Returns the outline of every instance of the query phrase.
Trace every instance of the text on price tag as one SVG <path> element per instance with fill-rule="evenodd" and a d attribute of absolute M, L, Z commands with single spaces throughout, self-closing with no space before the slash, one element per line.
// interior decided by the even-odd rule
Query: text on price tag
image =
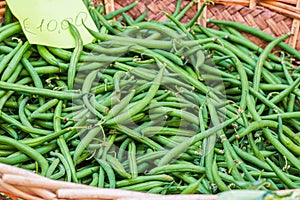
<path fill-rule="evenodd" d="M 90 43 L 94 38 L 86 29 L 83 24 L 83 23 L 92 30 L 97 31 L 97 28 L 92 19 L 87 9 L 82 0 L 6 0 L 9 7 L 16 18 L 18 19 L 27 38 L 30 43 L 63 48 L 72 48 L 76 45 L 74 39 L 69 30 L 68 21 L 77 27 L 79 31 L 84 44 Z"/>

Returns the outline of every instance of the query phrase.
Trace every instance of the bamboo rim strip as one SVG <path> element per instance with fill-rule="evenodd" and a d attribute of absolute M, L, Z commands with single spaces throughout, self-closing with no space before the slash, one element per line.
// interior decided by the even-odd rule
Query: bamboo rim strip
<path fill-rule="evenodd" d="M 184 199 L 193 200 L 217 200 L 218 195 L 207 195 L 203 194 L 189 195 L 160 195 L 116 189 L 99 188 L 86 185 L 67 182 L 61 181 L 51 180 L 26 170 L 5 164 L 0 163 L 0 191 L 8 196 L 13 200 L 17 200 L 21 198 L 25 200 L 44 200 L 42 199 L 51 200 L 77 200 L 81 199 L 88 200 L 180 200 Z M 282 190 L 276 192 L 279 194 L 287 194 L 293 192 L 300 193 L 300 189 L 293 190 Z"/>
<path fill-rule="evenodd" d="M 138 192 L 116 189 L 99 188 L 86 185 L 54 180 L 49 179 L 26 170 L 5 164 L 0 163 L 0 191 L 14 200 L 20 198 L 30 200 L 41 200 L 45 199 L 58 200 L 72 199 L 76 200 L 83 199 L 87 200 L 91 199 L 96 200 L 164 200 L 179 200 L 183 199 L 196 200 L 215 200 L 218 195 L 161 195 Z"/>

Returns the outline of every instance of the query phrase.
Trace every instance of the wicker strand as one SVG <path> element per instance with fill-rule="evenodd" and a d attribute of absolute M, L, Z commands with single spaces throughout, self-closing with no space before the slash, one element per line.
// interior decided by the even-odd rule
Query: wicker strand
<path fill-rule="evenodd" d="M 73 189 L 80 188 L 89 188 L 89 186 L 85 185 L 79 185 L 74 183 L 70 183 L 66 184 L 65 183 L 64 181 L 60 181 L 48 180 L 47 178 L 45 182 L 45 178 L 40 177 L 38 178 L 36 177 L 32 178 L 34 177 L 23 176 L 11 174 L 4 174 L 2 177 L 3 182 L 8 184 L 17 185 L 25 185 L 27 184 L 33 187 L 38 188 L 47 188 L 52 191 L 54 191 L 58 189 L 63 187 L 66 188 L 75 188 Z"/>
<path fill-rule="evenodd" d="M 6 183 L 4 183 L 1 179 L 0 182 L 0 187 L 4 189 L 5 191 L 2 192 L 8 191 L 8 194 L 13 194 L 15 196 L 26 199 L 37 200 L 43 200 L 43 199 L 33 196 L 19 189 L 18 188 Z"/>
<path fill-rule="evenodd" d="M 62 188 L 57 191 L 57 194 L 58 198 L 62 198 L 71 199 L 69 198 L 76 199 L 93 199 L 98 198 L 98 199 L 102 198 L 107 200 L 108 199 L 116 199 L 116 196 L 118 196 L 117 200 L 118 199 L 123 198 L 130 198 L 135 197 L 135 199 L 137 199 L 145 197 L 144 193 L 133 192 L 124 190 L 120 190 L 116 193 L 115 189 L 103 189 L 95 190 L 94 188 L 90 189 L 79 189 L 81 190 L 75 189 L 66 189 Z M 154 198 L 161 197 L 161 195 L 147 194 L 146 197 L 149 198 L 153 197 Z"/>
<path fill-rule="evenodd" d="M 249 4 L 249 8 L 254 9 L 255 8 L 257 3 L 256 0 L 250 0 Z"/>
<path fill-rule="evenodd" d="M 270 4 L 270 1 L 265 1 L 267 2 L 261 2 L 260 5 L 264 7 L 274 11 L 282 14 L 292 18 L 300 19 L 300 15 L 299 10 L 295 9 L 295 7 L 283 4 L 284 3 L 279 3 L 280 7 L 273 4 L 275 4 L 274 2 Z M 283 8 L 284 7 L 286 8 Z"/>
<path fill-rule="evenodd" d="M 299 32 L 300 24 L 300 20 L 298 19 L 294 19 L 292 24 L 291 33 L 293 34 L 290 38 L 288 43 L 290 43 L 288 44 L 294 48 L 296 48 Z M 297 3 L 296 8 L 299 9 L 300 7 L 300 0 L 297 0 Z"/>
<path fill-rule="evenodd" d="M 207 7 L 205 7 L 202 14 L 198 19 L 197 22 L 198 24 L 204 26 L 202 27 L 207 27 L 207 20 L 206 22 L 207 16 Z M 199 11 L 202 6 L 205 2 L 205 0 L 202 0 L 198 1 L 198 3 L 197 10 Z"/>
<path fill-rule="evenodd" d="M 26 189 L 32 192 L 32 193 L 37 195 L 42 198 L 46 200 L 57 200 L 56 195 L 55 193 L 54 195 L 54 193 L 44 189 L 38 188 L 27 187 Z"/>

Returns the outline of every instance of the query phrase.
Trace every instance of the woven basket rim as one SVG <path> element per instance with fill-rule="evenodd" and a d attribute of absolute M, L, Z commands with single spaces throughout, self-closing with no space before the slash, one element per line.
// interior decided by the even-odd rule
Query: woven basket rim
<path fill-rule="evenodd" d="M 19 188 L 26 188 L 30 190 L 27 195 L 17 197 L 26 198 L 39 199 L 39 195 L 51 196 L 56 199 L 91 199 L 100 200 L 105 199 L 110 200 L 130 200 L 134 196 L 134 200 L 179 200 L 183 199 L 194 200 L 214 200 L 218 199 L 219 194 L 209 194 L 167 195 L 153 194 L 123 190 L 119 189 L 99 188 L 91 186 L 80 184 L 49 179 L 42 176 L 26 170 L 13 166 L 1 163 L 0 164 L 0 191 L 8 195 L 13 198 L 18 194 L 21 194 Z M 293 192 L 300 193 L 300 189 L 290 189 L 286 190 L 279 190 L 275 192 L 282 195 Z M 15 194 L 12 192 L 16 192 Z"/>

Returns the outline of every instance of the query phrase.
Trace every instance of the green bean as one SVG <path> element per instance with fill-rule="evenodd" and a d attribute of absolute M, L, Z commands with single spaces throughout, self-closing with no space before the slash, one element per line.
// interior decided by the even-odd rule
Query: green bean
<path fill-rule="evenodd" d="M 57 180 L 64 176 L 66 172 L 66 171 L 63 165 L 61 164 L 59 164 L 58 167 L 59 167 L 59 171 L 56 173 L 51 175 L 49 178 L 53 180 Z"/>
<path fill-rule="evenodd" d="M 97 33 L 92 30 L 88 29 L 91 34 L 96 38 L 102 41 L 113 41 L 122 44 L 129 45 L 133 45 L 135 44 L 144 46 L 150 48 L 159 48 L 165 50 L 171 49 L 175 46 L 174 45 L 172 41 L 154 40 L 149 40 L 139 39 L 127 37 L 126 38 L 118 36 L 109 35 L 105 34 Z M 186 41 L 182 41 L 175 47 L 179 48 L 183 46 L 192 46 L 199 45 L 206 42 L 213 41 L 213 39 L 209 38 L 210 39 L 196 40 Z"/>
<path fill-rule="evenodd" d="M 300 152 L 300 147 L 298 145 L 294 144 L 294 142 L 290 139 L 284 135 L 283 130 L 283 128 L 282 119 L 280 115 L 278 115 L 278 138 L 282 143 L 287 148 L 294 154 L 298 156 L 299 154 L 300 156 L 299 150 Z"/>
<path fill-rule="evenodd" d="M 6 39 L 13 35 L 18 33 L 22 31 L 22 29 L 20 23 L 11 23 L 9 26 L 5 26 L 5 28 L 3 27 L 1 32 L 0 33 L 0 42 L 1 42 Z"/>
<path fill-rule="evenodd" d="M 262 161 L 256 157 L 242 150 L 236 146 L 234 145 L 232 145 L 237 154 L 243 159 L 263 169 L 268 171 L 272 171 L 272 170 L 269 165 Z"/>
<path fill-rule="evenodd" d="M 182 59 L 176 56 L 175 56 L 171 53 L 170 52 L 158 49 L 154 49 L 153 51 L 164 56 L 168 59 L 172 61 L 177 64 L 177 65 L 182 66 L 184 65 Z"/>
<path fill-rule="evenodd" d="M 71 170 L 66 159 L 65 158 L 61 153 L 55 152 L 51 151 L 53 152 L 50 152 L 50 155 L 58 157 L 63 165 L 66 171 L 66 176 L 67 174 L 66 180 L 67 182 L 71 182 L 71 178 L 72 174 L 71 175 Z"/>
<path fill-rule="evenodd" d="M 74 128 L 70 129 L 71 128 L 68 128 L 64 129 L 57 131 L 53 133 L 38 137 L 32 138 L 23 139 L 22 141 L 19 141 L 23 144 L 33 147 L 40 145 L 46 142 L 50 141 L 59 137 L 62 135 L 73 132 L 75 132 L 75 130 Z"/>
<path fill-rule="evenodd" d="M 115 174 L 114 174 L 113 170 L 109 164 L 105 161 L 101 159 L 96 159 L 98 163 L 99 163 L 102 168 L 103 166 L 103 168 L 106 173 L 109 180 L 110 188 L 115 188 L 116 182 Z"/>
<path fill-rule="evenodd" d="M 53 91 L 55 90 L 44 89 L 28 86 L 26 86 L 14 83 L 9 83 L 1 81 L 0 82 L 0 88 L 4 90 L 6 90 L 18 92 L 22 92 L 35 95 L 39 95 L 47 97 L 51 97 L 64 100 L 68 100 L 77 99 L 81 97 L 81 94 L 69 92 Z"/>
<path fill-rule="evenodd" d="M 115 137 L 116 139 L 117 134 L 111 134 L 113 135 L 109 135 L 107 139 L 107 141 L 105 141 L 105 143 L 104 148 L 101 148 L 97 155 L 96 156 L 96 157 L 100 157 L 101 155 L 102 159 L 106 159 L 106 155 L 107 156 L 110 149 L 113 145 L 114 143 Z M 104 140 L 106 140 L 105 135 L 103 136 L 104 138 Z M 102 151 L 103 149 L 103 153 Z"/>
<path fill-rule="evenodd" d="M 180 118 L 185 120 L 196 125 L 199 125 L 199 122 L 196 116 L 193 114 L 186 111 L 176 109 L 172 108 L 164 107 L 157 107 L 159 108 L 155 108 L 151 109 L 151 112 L 154 113 L 167 113 L 167 115 L 173 116 L 180 117 Z"/>
<path fill-rule="evenodd" d="M 300 168 L 300 164 L 296 157 L 290 152 L 286 149 L 286 147 L 281 144 L 278 140 L 276 140 L 270 131 L 266 130 L 264 130 L 263 133 L 265 138 L 269 140 L 277 149 L 281 154 L 285 155 L 288 160 L 295 166 L 299 169 Z M 269 126 L 270 124 L 276 127 L 276 128 L 278 127 L 278 123 L 273 121 L 267 121 L 265 124 L 261 123 L 259 123 L 264 125 L 262 126 Z M 260 120 L 260 116 L 258 115 L 256 111 L 252 111 L 252 116 L 253 116 L 255 120 Z M 257 121 L 252 123 L 253 124 L 252 128 L 254 128 L 258 127 L 256 123 L 257 123 Z M 283 126 L 283 130 L 286 129 L 286 133 L 289 132 L 287 127 Z M 291 131 L 291 136 L 295 136 L 294 135 Z M 294 139 L 297 139 L 297 137 L 294 137 Z M 249 107 L 250 110 L 251 106 L 251 104 Z M 248 129 L 250 127 L 249 125 Z M 247 135 L 247 130 L 246 133 Z"/>
<path fill-rule="evenodd" d="M 201 181 L 200 180 L 196 181 L 197 182 L 191 184 L 180 193 L 181 194 L 195 194 L 201 183 Z"/>
<path fill-rule="evenodd" d="M 84 82 L 82 86 L 82 93 L 84 94 L 83 98 L 83 102 L 84 104 L 88 109 L 88 110 L 99 118 L 103 118 L 103 115 L 94 108 L 90 102 L 88 98 L 89 93 L 91 89 L 93 83 L 94 83 L 96 76 L 98 72 L 98 70 L 93 70 L 95 71 L 90 72 L 85 79 Z"/>
<path fill-rule="evenodd" d="M 148 126 L 150 127 L 145 127 L 145 128 L 141 130 L 141 132 L 144 136 L 148 136 L 156 134 L 163 135 L 168 135 L 185 136 L 192 136 L 196 134 L 197 133 L 191 130 L 182 130 L 175 128 L 164 127 L 158 126 Z"/>
<path fill-rule="evenodd" d="M 60 135 L 58 139 L 57 138 L 57 143 L 60 149 L 62 154 L 66 160 L 67 163 L 69 167 L 72 179 L 75 183 L 78 183 L 77 177 L 75 175 L 76 173 L 74 164 L 72 158 L 71 158 L 68 146 L 63 135 Z M 55 108 L 53 121 L 54 125 L 54 131 L 57 131 L 55 132 L 61 131 L 61 117 L 63 101 L 59 101 L 57 104 L 56 108 Z"/>
<path fill-rule="evenodd" d="M 17 152 L 13 154 L 12 154 L 7 157 L 1 157 L 0 159 L 3 164 L 5 159 L 5 163 L 13 165 L 16 164 L 24 162 L 31 160 L 31 157 L 27 156 L 27 154 L 21 152 Z M 41 154 L 44 154 L 55 149 L 57 147 L 55 143 L 49 143 L 49 144 L 42 146 L 38 148 L 36 148 L 36 151 Z"/>
<path fill-rule="evenodd" d="M 184 25 L 179 22 L 180 21 L 176 19 L 176 18 L 164 11 L 162 11 L 168 18 L 170 20 L 185 34 L 187 38 L 192 40 L 193 39 L 194 39 L 192 34 L 188 31 Z M 197 12 L 196 16 L 198 14 Z M 192 20 L 194 20 L 193 18 Z"/>
<path fill-rule="evenodd" d="M 113 18 L 131 9 L 137 5 L 138 3 L 138 1 L 134 1 L 134 2 L 128 5 L 129 6 L 122 7 L 122 8 L 109 13 L 105 15 L 104 14 L 104 18 L 108 20 Z"/>
<path fill-rule="evenodd" d="M 27 118 L 26 114 L 25 113 L 25 104 L 26 106 L 28 99 L 29 101 L 29 97 L 25 97 L 24 99 L 21 99 L 21 101 L 19 105 L 19 114 L 21 122 L 23 125 L 28 127 L 33 128 L 31 124 Z"/>
<path fill-rule="evenodd" d="M 99 174 L 97 173 L 93 173 L 92 178 L 93 176 L 92 182 L 88 185 L 93 186 L 97 186 L 98 184 L 99 178 Z"/>
<path fill-rule="evenodd" d="M 59 158 L 55 158 L 54 161 L 53 159 L 49 167 L 45 176 L 48 177 L 50 177 L 55 171 L 57 167 L 60 162 L 60 159 Z"/>
<path fill-rule="evenodd" d="M 137 141 L 147 145 L 148 146 L 152 148 L 158 150 L 160 150 L 165 149 L 158 144 L 153 141 L 149 138 L 145 137 L 142 137 L 139 132 L 137 132 L 123 125 L 120 124 L 112 127 L 113 128 L 128 135 L 130 137 Z"/>
<path fill-rule="evenodd" d="M 79 32 L 75 26 L 69 22 L 68 21 L 69 29 L 70 31 L 75 40 L 75 46 L 70 62 L 68 70 L 68 87 L 70 90 L 73 89 L 76 73 L 76 67 L 81 53 L 83 49 L 83 42 L 82 40 Z"/>
<path fill-rule="evenodd" d="M 262 68 L 266 59 L 268 55 L 275 46 L 279 44 L 279 43 L 291 35 L 289 34 L 285 34 L 285 35 L 271 42 L 265 49 L 260 56 L 258 61 L 254 72 L 253 85 L 253 89 L 256 91 L 258 91 L 259 86 L 260 82 Z"/>
<path fill-rule="evenodd" d="M 218 171 L 218 167 L 216 162 L 216 158 L 215 156 L 213 162 L 212 167 L 212 171 L 213 171 L 212 175 L 214 180 L 214 182 L 217 186 L 220 191 L 229 191 L 229 188 L 228 187 L 223 181 L 219 175 Z"/>
<path fill-rule="evenodd" d="M 33 60 L 31 63 L 33 67 L 40 67 L 48 65 L 49 63 L 42 58 L 37 59 L 39 60 Z"/>
<path fill-rule="evenodd" d="M 5 81 L 9 79 L 11 75 L 16 68 L 18 64 L 22 58 L 22 57 L 26 51 L 30 48 L 30 45 L 28 41 L 26 41 L 22 46 L 16 53 L 4 71 L 1 77 L 1 81 Z"/>
<path fill-rule="evenodd" d="M 49 165 L 46 159 L 38 152 L 34 149 L 26 145 L 21 143 L 14 139 L 4 136 L 0 136 L 0 141 L 5 144 L 10 145 L 25 153 L 27 155 L 38 162 L 41 168 L 41 175 L 46 175 Z M 6 161 L 4 159 L 2 162 L 6 163 Z"/>
<path fill-rule="evenodd" d="M 43 88 L 43 85 L 41 80 L 38 74 L 33 67 L 27 58 L 23 56 L 23 59 L 22 57 L 21 61 L 24 67 L 28 73 L 31 77 L 34 83 L 37 88 Z M 43 98 L 39 98 L 41 106 L 43 103 L 44 105 L 44 100 Z"/>
<path fill-rule="evenodd" d="M 7 81 L 7 83 L 14 83 L 18 78 L 21 71 L 23 67 L 20 63 L 19 63 L 16 68 L 14 72 L 12 73 L 10 77 Z M 0 96 L 4 96 L 4 95 L 6 92 L 2 90 L 1 92 L 0 90 Z"/>
<path fill-rule="evenodd" d="M 299 111 L 297 112 L 287 112 L 278 114 L 274 114 L 262 116 L 261 117 L 262 120 L 276 120 L 278 117 L 279 114 L 281 118 L 284 119 L 291 119 L 300 118 L 300 113 Z"/>
<path fill-rule="evenodd" d="M 297 88 L 300 82 L 300 77 L 299 77 L 292 83 L 291 83 L 289 87 L 288 87 L 270 100 L 271 102 L 275 104 L 281 101 L 284 97 L 288 95 L 296 88 Z"/>
<path fill-rule="evenodd" d="M 129 103 L 131 101 L 135 94 L 135 90 L 134 89 L 130 91 L 129 92 L 122 100 L 121 99 L 119 103 L 111 108 L 105 117 L 105 120 L 109 120 L 117 116 L 117 114 L 121 112 Z"/>
<path fill-rule="evenodd" d="M 122 13 L 122 15 L 124 19 L 126 22 L 126 24 L 130 25 L 128 26 L 133 26 L 134 25 L 134 21 L 132 17 L 131 17 L 127 14 L 126 13 Z"/>
<path fill-rule="evenodd" d="M 278 122 L 269 120 L 257 120 L 259 121 L 252 122 L 248 127 L 238 134 L 238 138 L 241 138 L 253 131 L 257 129 L 266 128 L 264 127 L 272 128 L 276 129 L 278 126 Z M 284 125 L 283 126 L 283 130 L 285 133 L 285 134 L 298 143 L 299 143 L 299 139 L 293 131 L 288 127 Z"/>
<path fill-rule="evenodd" d="M 146 3 L 145 5 L 146 9 L 145 10 L 142 14 L 135 19 L 134 23 L 136 24 L 141 22 L 145 20 L 148 12 L 149 10 L 148 6 L 147 5 Z"/>
<path fill-rule="evenodd" d="M 124 159 L 124 156 L 126 149 L 128 146 L 128 145 L 131 141 L 131 140 L 130 138 L 126 138 L 122 143 L 119 148 L 118 155 L 117 153 L 118 157 L 118 159 L 121 163 Z"/>
<path fill-rule="evenodd" d="M 15 55 L 20 49 L 22 47 L 22 43 L 18 43 L 18 45 L 3 58 L 0 63 L 0 72 L 2 73 L 5 68 L 7 65 Z"/>
<path fill-rule="evenodd" d="M 61 63 L 49 52 L 47 48 L 41 45 L 37 45 L 37 49 L 42 58 L 50 64 L 56 66 L 57 66 L 63 69 L 68 69 L 68 65 L 63 63 Z"/>
<path fill-rule="evenodd" d="M 156 159 L 161 158 L 164 154 L 165 156 L 166 151 L 164 150 L 160 150 L 162 151 L 157 151 L 145 154 L 145 155 L 137 157 L 136 160 L 138 165 L 145 162 L 152 161 Z M 123 162 L 123 166 L 128 168 L 129 164 L 128 160 L 127 160 Z"/>
<path fill-rule="evenodd" d="M 181 37 L 176 31 L 171 28 L 168 27 L 163 24 L 153 21 L 145 21 L 134 25 L 133 27 L 122 32 L 122 35 L 130 35 L 131 33 L 132 32 L 137 30 L 141 32 L 143 30 L 147 31 L 152 30 L 157 31 L 153 33 L 152 36 L 147 37 L 147 39 L 156 40 L 156 39 L 160 39 L 162 35 L 167 35 L 175 39 L 180 39 Z"/>
<path fill-rule="evenodd" d="M 56 106 L 59 101 L 58 99 L 53 99 L 49 101 L 40 107 L 32 113 L 30 117 L 33 118 L 35 118 L 36 114 L 40 113 L 44 113 L 45 112 L 51 108 L 55 106 Z"/>
<path fill-rule="evenodd" d="M 215 133 L 215 131 L 217 131 L 231 124 L 239 118 L 237 117 L 235 117 L 211 128 L 205 131 L 203 131 L 192 137 L 190 139 L 183 142 L 169 151 L 163 156 L 158 165 L 158 166 L 162 166 L 166 164 L 172 160 L 174 158 L 182 153 L 186 150 L 187 146 L 192 145 L 205 138 Z"/>
<path fill-rule="evenodd" d="M 267 178 L 276 178 L 277 176 L 278 175 L 274 172 L 270 172 L 254 171 L 249 172 L 254 176 L 259 176 Z M 285 175 L 289 177 L 291 180 L 295 181 L 299 181 L 299 177 L 285 173 Z"/>
<path fill-rule="evenodd" d="M 17 140 L 19 136 L 15 129 L 13 128 L 9 125 L 1 123 L 0 125 L 1 129 L 8 133 L 12 138 Z"/>
<path fill-rule="evenodd" d="M 283 183 L 287 185 L 290 188 L 296 188 L 296 185 L 286 176 L 284 174 L 281 170 L 281 169 L 276 166 L 269 158 L 266 158 L 266 161 L 270 166 L 273 170 Z"/>
<path fill-rule="evenodd" d="M 240 30 L 245 32 L 250 33 L 263 39 L 267 41 L 273 41 L 275 38 L 264 32 L 254 28 L 236 22 L 232 22 L 217 20 L 209 19 L 208 22 L 218 24 L 223 24 Z M 291 54 L 295 56 L 299 59 L 300 59 L 300 54 L 299 52 L 288 45 L 282 42 L 278 45 L 278 46 L 282 48 Z"/>
<path fill-rule="evenodd" d="M 72 52 L 65 50 L 60 48 L 48 47 L 49 51 L 54 55 L 58 57 L 63 60 L 68 61 L 70 61 L 73 54 Z"/>
<path fill-rule="evenodd" d="M 168 183 L 160 181 L 159 181 L 147 181 L 149 182 L 140 183 L 133 185 L 121 187 L 119 189 L 125 190 L 138 191 L 145 191 L 149 190 L 153 188 L 164 186 Z"/>
<path fill-rule="evenodd" d="M 128 156 L 129 166 L 132 179 L 133 178 L 137 178 L 138 176 L 138 171 L 136 161 L 136 146 L 134 142 L 132 140 L 128 145 Z"/>
<path fill-rule="evenodd" d="M 100 188 L 104 188 L 105 181 L 104 183 L 105 179 L 105 173 L 104 168 L 100 166 L 99 171 L 99 176 L 98 180 L 99 178 L 98 185 L 96 185 Z"/>
<path fill-rule="evenodd" d="M 99 126 L 93 127 L 93 128 L 89 130 L 87 134 L 83 137 L 78 145 L 75 150 L 73 157 L 73 161 L 76 166 L 78 159 L 81 155 L 85 149 L 96 136 L 97 134 L 102 133 L 103 127 L 102 129 L 101 125 Z"/>
<path fill-rule="evenodd" d="M 98 171 L 100 167 L 98 166 L 86 166 L 86 167 L 78 169 L 78 171 L 76 172 L 76 176 L 79 180 L 80 179 L 84 178 Z"/>
<path fill-rule="evenodd" d="M 154 174 L 162 174 L 176 172 L 187 172 L 204 173 L 206 170 L 206 168 L 199 166 L 191 164 L 168 164 L 170 165 L 159 166 L 154 168 L 149 171 L 149 174 L 153 175 Z"/>
<path fill-rule="evenodd" d="M 9 91 L 5 93 L 4 96 L 3 95 L 0 99 L 0 105 L 1 111 L 2 109 L 5 105 L 6 104 L 8 99 L 12 96 L 10 95 L 13 95 L 14 92 L 13 91 Z M 18 81 L 18 82 L 16 83 L 21 85 L 30 83 L 32 81 L 31 78 L 27 78 L 29 77 L 25 78 L 24 78 Z"/>
<path fill-rule="evenodd" d="M 114 86 L 116 93 L 116 94 L 120 94 L 121 90 L 120 92 L 120 84 L 121 78 L 125 76 L 126 74 L 126 73 L 122 71 L 119 71 L 115 73 L 113 77 L 113 81 L 115 86 Z"/>
<path fill-rule="evenodd" d="M 120 31 L 112 27 L 110 23 L 104 18 L 106 17 L 104 17 L 98 12 L 94 9 L 93 9 L 90 11 L 94 12 L 94 13 L 97 17 L 102 25 L 107 28 L 110 32 L 116 35 L 117 35 L 121 32 Z"/>
<path fill-rule="evenodd" d="M 124 121 L 124 120 L 129 118 L 141 111 L 153 98 L 160 85 L 163 76 L 164 70 L 164 68 L 161 68 L 157 76 L 154 80 L 146 96 L 141 100 L 139 102 L 135 107 L 122 114 L 120 114 L 113 118 L 104 122 L 104 124 L 109 125 L 111 125 L 119 123 Z"/>
<path fill-rule="evenodd" d="M 290 86 L 286 84 L 279 84 L 275 85 L 273 84 L 269 84 L 261 83 L 260 85 L 260 89 L 264 91 L 280 91 L 286 89 L 288 87 Z M 293 92 L 298 95 L 299 94 L 299 90 L 297 89 L 296 88 Z M 293 82 L 293 80 L 290 80 L 292 81 L 287 84 L 292 84 Z"/>
<path fill-rule="evenodd" d="M 124 178 L 129 179 L 133 178 L 132 177 L 131 174 L 127 173 L 124 168 L 122 164 L 121 164 L 119 160 L 114 157 L 109 155 L 108 153 L 107 155 L 107 161 L 117 174 Z M 117 185 L 116 185 L 117 187 L 119 186 Z"/>
<path fill-rule="evenodd" d="M 23 131 L 28 133 L 40 135 L 46 135 L 50 133 L 50 131 L 40 129 L 36 128 L 27 127 L 22 124 L 21 123 L 10 116 L 3 112 L 1 112 L 0 118 L 9 123 L 14 125 L 19 128 Z"/>
<path fill-rule="evenodd" d="M 139 176 L 135 178 L 125 180 L 117 181 L 116 184 L 117 188 L 126 186 L 133 185 L 144 182 L 151 181 L 161 181 L 170 182 L 174 180 L 171 176 L 163 174 L 164 175 L 155 175 Z"/>
<path fill-rule="evenodd" d="M 190 8 L 191 10 L 191 8 L 194 4 L 196 2 L 192 1 L 179 13 L 177 13 L 179 14 L 174 17 L 179 21 L 180 21 L 185 14 Z"/>
<path fill-rule="evenodd" d="M 32 75 L 31 73 L 33 72 L 31 70 L 30 74 L 29 75 L 29 71 L 28 73 L 27 70 L 30 71 L 31 69 L 28 69 L 28 67 L 29 63 L 23 63 L 23 59 L 22 58 L 22 63 L 26 69 L 26 70 L 22 70 L 20 74 L 22 76 L 26 76 L 30 75 L 30 76 L 36 76 L 34 75 L 35 74 L 38 74 L 36 75 L 43 74 L 49 74 L 58 73 L 58 74 L 64 71 L 60 69 L 58 67 L 52 66 L 35 67 L 32 69 L 34 71 Z M 32 77 L 35 78 L 37 77 Z"/>
<path fill-rule="evenodd" d="M 178 15 L 181 9 L 182 0 L 178 0 L 176 4 L 175 10 L 173 11 L 172 15 L 175 17 Z"/>

